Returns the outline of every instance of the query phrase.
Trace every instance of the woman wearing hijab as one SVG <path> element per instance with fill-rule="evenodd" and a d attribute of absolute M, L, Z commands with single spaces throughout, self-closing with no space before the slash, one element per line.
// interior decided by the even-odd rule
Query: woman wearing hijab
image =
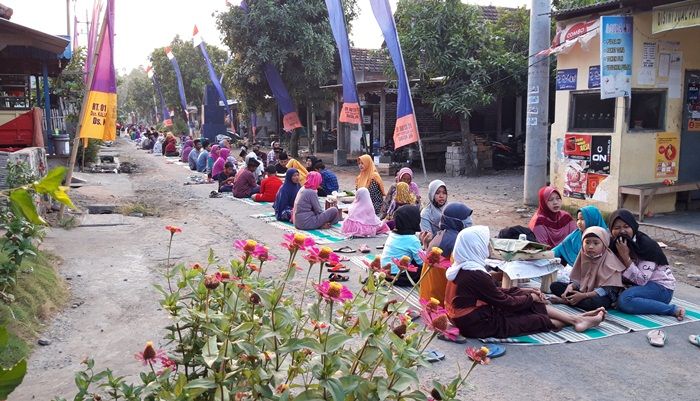
<path fill-rule="evenodd" d="M 290 158 L 286 165 L 286 168 L 291 169 L 291 168 L 296 169 L 299 175 L 299 180 L 300 184 L 304 185 L 306 181 L 308 173 L 308 171 L 302 163 L 293 158 Z"/>
<path fill-rule="evenodd" d="M 219 155 L 217 159 L 212 166 L 212 177 L 217 177 L 224 169 L 225 164 L 227 161 L 230 151 L 228 148 L 221 148 L 218 153 Z"/>
<path fill-rule="evenodd" d="M 181 162 L 186 163 L 188 163 L 189 159 L 189 155 L 193 148 L 194 148 L 194 144 L 193 140 L 187 140 L 184 145 L 181 156 Z"/>
<path fill-rule="evenodd" d="M 395 188 L 395 195 L 387 211 L 385 218 L 393 219 L 393 215 L 396 210 L 400 207 L 406 205 L 416 205 L 416 199 L 415 195 L 411 192 L 410 187 L 407 183 L 403 182 L 399 182 Z"/>
<path fill-rule="evenodd" d="M 369 192 L 366 188 L 359 188 L 356 193 L 355 199 L 349 208 L 348 216 L 343 220 L 341 229 L 342 233 L 350 237 L 373 237 L 377 235 L 389 232 L 390 230 L 386 223 L 379 219 L 374 212 L 374 207 L 373 207 Z"/>
<path fill-rule="evenodd" d="M 538 209 L 531 219 L 528 225 L 535 235 L 539 243 L 545 244 L 554 247 L 564 240 L 568 235 L 576 230 L 576 224 L 571 215 L 565 211 L 561 209 L 562 203 L 561 193 L 556 188 L 549 186 L 539 189 L 539 202 Z"/>
<path fill-rule="evenodd" d="M 422 231 L 429 232 L 434 236 L 439 230 L 439 226 L 442 215 L 442 211 L 447 202 L 447 191 L 445 183 L 440 180 L 434 180 L 429 184 L 428 193 L 430 202 L 421 212 L 421 219 L 420 226 Z"/>
<path fill-rule="evenodd" d="M 382 204 L 380 216 L 381 218 L 385 218 L 390 215 L 389 210 L 395 198 L 397 185 L 401 182 L 408 184 L 410 188 L 410 192 L 414 195 L 416 205 L 420 206 L 420 194 L 419 189 L 416 183 L 412 181 L 413 179 L 413 173 L 411 169 L 407 167 L 404 167 L 399 170 L 396 175 L 396 183 L 392 184 L 389 188 Z"/>
<path fill-rule="evenodd" d="M 159 156 L 163 156 L 163 146 L 164 138 L 162 135 L 158 135 L 154 143 L 153 150 L 153 154 Z"/>
<path fill-rule="evenodd" d="M 168 132 L 165 139 L 164 145 L 164 152 L 166 157 L 174 157 L 179 156 L 179 152 L 177 150 L 177 141 L 173 134 L 170 132 Z"/>
<path fill-rule="evenodd" d="M 381 258 L 381 265 L 385 266 L 390 263 L 392 276 L 398 276 L 393 284 L 397 286 L 411 286 L 420 279 L 422 261 L 419 255 L 421 248 L 421 242 L 415 234 L 420 231 L 420 212 L 417 206 L 409 205 L 398 208 L 394 215 L 395 229 L 389 235 L 388 239 L 385 243 Z M 393 263 L 393 259 L 400 259 L 405 256 L 411 257 L 411 264 L 418 267 L 417 271 L 411 272 L 407 270 L 401 271 L 397 265 Z"/>
<path fill-rule="evenodd" d="M 311 230 L 323 228 L 329 228 L 340 220 L 340 211 L 335 206 L 322 211 L 317 193 L 318 188 L 322 180 L 321 176 L 318 172 L 312 171 L 307 176 L 306 182 L 304 184 L 304 188 L 299 191 L 296 197 L 293 210 L 293 221 L 295 228 L 302 230 Z"/>
<path fill-rule="evenodd" d="M 593 226 L 586 229 L 583 233 L 582 248 L 570 274 L 571 283 L 553 282 L 550 287 L 551 292 L 559 298 L 554 300 L 589 311 L 596 310 L 601 307 L 608 308 L 617 300 L 619 292 L 623 289 L 622 276 L 625 267 L 608 247 L 610 240 L 610 235 L 606 228 Z"/>
<path fill-rule="evenodd" d="M 499 288 L 485 268 L 485 260 L 489 254 L 489 229 L 485 226 L 473 226 L 464 229 L 457 235 L 452 253 L 453 263 L 446 273 L 447 283 L 445 297 L 445 305 L 449 318 L 464 337 L 479 338 L 494 337 L 503 338 L 561 329 L 571 324 L 578 333 L 599 325 L 604 318 L 604 309 L 578 315 L 568 314 L 545 304 L 545 298 L 537 289 Z"/>
<path fill-rule="evenodd" d="M 292 211 L 297 194 L 301 187 L 299 183 L 299 174 L 296 169 L 288 169 L 285 174 L 285 180 L 282 186 L 277 193 L 273 206 L 276 218 L 279 221 L 291 221 Z"/>
<path fill-rule="evenodd" d="M 619 209 L 610 216 L 612 239 L 610 247 L 617 257 L 626 267 L 622 277 L 635 285 L 620 293 L 617 308 L 623 312 L 631 314 L 652 314 L 674 316 L 680 321 L 684 320 L 685 308 L 670 303 L 676 286 L 676 280 L 672 273 L 667 259 L 658 243 L 639 230 L 638 224 L 631 212 L 624 209 Z"/>
<path fill-rule="evenodd" d="M 209 154 L 207 162 L 207 170 L 209 178 L 213 177 L 212 176 L 212 169 L 215 162 L 219 157 L 220 146 L 218 145 L 213 145 Z"/>
<path fill-rule="evenodd" d="M 451 203 L 444 208 L 439 227 L 440 231 L 435 235 L 429 243 L 424 243 L 424 249 L 429 250 L 434 247 L 438 247 L 443 251 L 442 256 L 446 258 L 451 258 L 457 236 L 462 229 L 472 226 L 472 209 L 461 203 Z M 420 298 L 426 300 L 433 298 L 439 300 L 441 304 L 444 304 L 445 290 L 447 282 L 444 270 L 433 268 L 424 274 L 420 287 Z M 422 237 L 427 240 L 430 236 Z"/>
<path fill-rule="evenodd" d="M 379 215 L 385 192 L 384 185 L 382 180 L 370 155 L 364 154 L 357 159 L 357 162 L 360 172 L 356 178 L 356 190 L 363 187 L 368 189 L 376 215 Z"/>
<path fill-rule="evenodd" d="M 596 226 L 609 229 L 599 209 L 591 204 L 583 207 L 577 211 L 577 218 L 576 223 L 577 229 L 571 233 L 558 245 L 553 248 L 554 256 L 560 258 L 568 265 L 573 265 L 581 249 L 582 243 L 582 234 L 587 228 Z"/>

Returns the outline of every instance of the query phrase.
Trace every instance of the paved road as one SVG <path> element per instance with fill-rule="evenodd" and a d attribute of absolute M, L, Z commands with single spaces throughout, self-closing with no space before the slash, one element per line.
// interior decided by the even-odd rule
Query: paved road
<path fill-rule="evenodd" d="M 274 246 L 282 240 L 282 231 L 263 225 L 248 215 L 267 210 L 226 199 L 210 199 L 206 196 L 213 188 L 209 185 L 182 186 L 182 182 L 189 173 L 181 167 L 120 144 L 121 159 L 138 163 L 141 172 L 133 175 L 91 175 L 92 185 L 77 190 L 74 195 L 83 206 L 89 203 L 121 203 L 137 201 L 156 206 L 162 217 L 89 217 L 85 224 L 118 224 L 109 226 L 77 228 L 71 231 L 51 230 L 44 247 L 62 256 L 61 274 L 70 279 L 74 302 L 81 305 L 63 312 L 48 326 L 46 336 L 53 341 L 50 346 L 38 348 L 30 360 L 30 373 L 11 400 L 47 400 L 58 394 L 68 397 L 74 395 L 72 375 L 85 355 L 93 355 L 100 366 L 113 368 L 118 374 L 133 375 L 142 369 L 132 356 L 149 340 L 158 340 L 167 321 L 157 302 L 158 297 L 151 285 L 160 281 L 158 270 L 166 255 L 167 235 L 163 227 L 168 223 L 183 227 L 183 233 L 178 235 L 173 251 L 175 260 L 191 263 L 205 259 L 207 248 L 213 247 L 221 257 L 232 256 L 231 244 L 235 238 L 252 238 Z M 687 342 L 688 335 L 700 333 L 700 322 L 667 328 L 669 343 L 663 350 L 647 346 L 644 332 L 621 335 L 590 342 L 545 346 L 509 346 L 505 356 L 475 370 L 471 388 L 465 389 L 463 399 L 498 400 L 700 400 L 697 382 L 700 350 Z M 504 188 L 512 187 L 512 176 L 464 179 L 464 188 L 481 188 L 470 200 L 478 203 L 477 223 L 496 226 L 514 210 L 513 194 L 504 193 Z M 448 355 L 447 359 L 419 372 L 424 388 L 429 391 L 431 379 L 446 381 L 470 363 L 464 355 L 465 345 L 436 342 L 434 347 Z M 700 304 L 700 290 L 680 284 L 676 295 Z M 279 274 L 280 266 L 267 265 L 265 275 Z M 356 286 L 358 271 L 353 271 L 350 287 Z M 365 241 L 347 240 L 353 248 Z M 382 240 L 366 241 L 372 248 Z M 342 176 L 341 182 L 350 185 L 349 177 Z M 284 256 L 279 249 L 272 249 L 279 256 Z"/>

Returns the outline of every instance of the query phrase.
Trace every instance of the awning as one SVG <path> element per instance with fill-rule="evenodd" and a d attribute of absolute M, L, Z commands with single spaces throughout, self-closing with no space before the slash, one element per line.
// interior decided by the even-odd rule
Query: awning
<path fill-rule="evenodd" d="M 600 19 L 597 17 L 595 18 L 582 21 L 571 22 L 563 26 L 558 24 L 557 29 L 551 44 L 550 48 L 544 50 L 538 53 L 537 56 L 547 56 L 552 54 L 567 53 L 577 42 L 586 47 L 590 41 L 599 34 Z"/>

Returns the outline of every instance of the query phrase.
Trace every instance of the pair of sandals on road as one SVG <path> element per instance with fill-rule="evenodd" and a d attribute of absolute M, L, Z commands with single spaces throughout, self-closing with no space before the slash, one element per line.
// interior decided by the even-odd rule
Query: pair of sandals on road
<path fill-rule="evenodd" d="M 647 333 L 647 339 L 650 345 L 657 347 L 663 347 L 666 343 L 668 339 L 666 334 L 663 330 L 659 329 L 651 330 Z M 690 343 L 700 348 L 700 335 L 689 335 L 688 339 Z"/>
<path fill-rule="evenodd" d="M 341 273 L 346 273 L 351 270 L 345 266 L 339 264 L 328 268 L 328 272 L 332 274 L 329 275 L 329 281 L 334 282 L 344 282 L 349 280 L 349 276 L 340 274 Z M 347 254 L 354 253 L 357 251 L 351 247 L 347 245 L 333 250 L 336 254 Z M 362 253 L 369 253 L 370 249 L 367 244 L 363 244 L 357 249 Z M 349 258 L 344 256 L 340 256 L 340 262 L 345 262 L 350 260 Z"/>

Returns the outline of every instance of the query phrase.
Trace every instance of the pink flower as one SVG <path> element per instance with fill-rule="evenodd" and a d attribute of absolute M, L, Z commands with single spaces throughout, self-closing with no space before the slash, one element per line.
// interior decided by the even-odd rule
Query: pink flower
<path fill-rule="evenodd" d="M 306 254 L 302 256 L 305 259 L 312 265 L 322 262 L 322 260 L 319 254 L 320 253 L 319 249 L 314 246 L 313 246 L 306 248 Z"/>
<path fill-rule="evenodd" d="M 477 363 L 484 365 L 488 364 L 490 361 L 488 355 L 490 351 L 487 347 L 476 348 L 472 347 L 468 347 L 466 350 L 466 353 L 470 359 Z"/>
<path fill-rule="evenodd" d="M 232 276 L 230 272 L 223 270 L 214 274 L 214 277 L 220 282 L 229 282 L 234 281 L 239 279 L 238 277 L 234 276 Z"/>
<path fill-rule="evenodd" d="M 404 256 L 400 259 L 396 258 L 392 258 L 392 262 L 397 266 L 400 271 L 417 272 L 417 268 L 415 265 L 411 264 L 411 258 L 408 256 Z"/>
<path fill-rule="evenodd" d="M 136 359 L 142 362 L 144 366 L 150 364 L 158 363 L 163 358 L 167 358 L 164 351 L 161 349 L 156 350 L 153 346 L 153 342 L 148 341 L 145 346 L 144 350 L 134 355 Z"/>
<path fill-rule="evenodd" d="M 381 266 L 381 257 L 379 256 L 375 256 L 374 261 L 370 262 L 363 258 L 363 262 L 367 267 L 370 271 L 377 273 L 384 273 L 388 275 L 390 272 L 390 264 L 384 265 L 386 266 Z"/>
<path fill-rule="evenodd" d="M 330 282 L 326 280 L 319 284 L 314 286 L 318 294 L 327 301 L 331 301 L 342 302 L 353 299 L 353 295 L 351 291 L 346 287 L 336 282 Z"/>
<path fill-rule="evenodd" d="M 420 303 L 422 306 L 422 312 L 430 313 L 435 314 L 445 314 L 447 313 L 446 309 L 442 307 L 439 300 L 431 297 L 430 300 L 420 299 Z"/>
<path fill-rule="evenodd" d="M 268 247 L 258 244 L 255 247 L 254 251 L 252 253 L 253 256 L 261 262 L 264 262 L 269 260 L 273 260 L 275 259 L 271 254 L 270 256 Z"/>
<path fill-rule="evenodd" d="M 339 263 L 340 259 L 337 254 L 333 252 L 333 250 L 329 247 L 325 246 L 319 249 L 319 257 L 321 261 L 327 263 L 331 265 L 335 265 Z"/>
<path fill-rule="evenodd" d="M 238 240 L 234 241 L 234 244 L 233 244 L 235 248 L 241 250 L 247 255 L 249 255 L 253 253 L 256 249 L 258 245 L 256 241 L 252 240 L 248 239 L 250 240 Z"/>
<path fill-rule="evenodd" d="M 452 265 L 449 259 L 442 256 L 443 251 L 438 247 L 433 247 L 429 252 L 423 251 L 419 251 L 419 255 L 423 262 L 425 267 L 430 266 L 445 269 L 449 268 Z"/>
<path fill-rule="evenodd" d="M 453 340 L 459 336 L 459 329 L 451 325 L 445 309 L 440 306 L 440 302 L 436 298 L 432 298 L 428 301 L 421 299 L 420 301 L 423 306 L 421 313 L 422 318 L 427 327 L 433 331 L 441 333 L 446 337 Z"/>
<path fill-rule="evenodd" d="M 307 248 L 315 245 L 315 241 L 310 237 L 300 233 L 290 233 L 282 235 L 285 240 L 286 241 L 281 244 L 286 248 L 291 252 L 298 250 L 306 250 Z"/>
<path fill-rule="evenodd" d="M 157 372 L 158 375 L 162 375 L 166 369 L 169 369 L 174 370 L 177 366 L 176 362 L 175 362 L 166 356 L 165 355 L 161 357 L 159 361 L 161 365 L 162 369 Z"/>
<path fill-rule="evenodd" d="M 182 229 L 178 227 L 170 225 L 164 227 L 167 230 L 173 235 L 176 233 L 181 233 L 182 231 Z"/>

